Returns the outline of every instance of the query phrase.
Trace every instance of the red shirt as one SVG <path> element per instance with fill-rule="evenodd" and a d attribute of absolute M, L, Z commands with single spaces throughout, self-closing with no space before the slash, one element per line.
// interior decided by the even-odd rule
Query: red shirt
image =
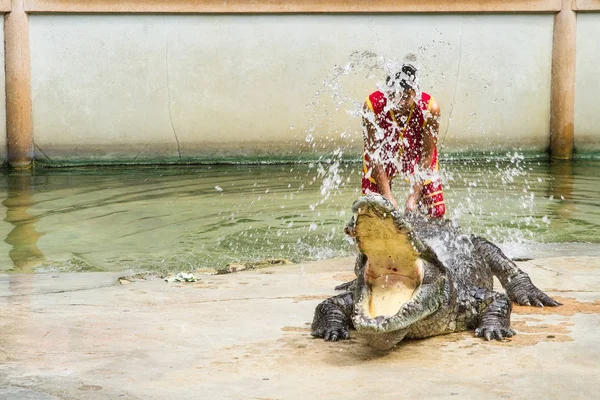
<path fill-rule="evenodd" d="M 383 166 L 387 176 L 391 179 L 400 173 L 406 176 L 414 173 L 415 167 L 419 162 L 422 154 L 423 131 L 433 98 L 428 93 L 422 93 L 416 98 L 405 124 L 396 120 L 396 116 L 388 105 L 386 96 L 383 92 L 377 91 L 368 96 L 366 103 L 373 112 L 374 124 L 376 129 L 375 142 L 371 147 L 375 149 L 374 154 L 369 154 L 365 144 L 364 155 L 363 178 L 362 190 L 364 194 L 368 190 L 378 192 L 377 185 L 372 175 L 372 161 L 377 160 Z M 437 151 L 435 148 L 431 166 L 431 170 L 437 170 L 438 162 Z"/>

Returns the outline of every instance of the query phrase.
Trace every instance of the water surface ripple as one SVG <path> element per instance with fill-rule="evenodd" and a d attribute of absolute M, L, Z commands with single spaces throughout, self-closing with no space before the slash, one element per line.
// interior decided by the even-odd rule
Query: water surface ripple
<path fill-rule="evenodd" d="M 318 165 L 300 165 L 103 168 L 88 168 L 5 173 L 0 179 L 5 215 L 0 227 L 4 240 L 0 245 L 0 263 L 2 271 L 35 272 L 130 270 L 139 271 L 186 271 L 204 267 L 223 268 L 229 263 L 279 258 L 300 261 L 352 255 L 355 249 L 343 234 L 343 227 L 350 216 L 350 205 L 359 196 L 360 164 Z M 512 257 L 536 257 L 562 255 L 600 255 L 600 161 L 586 161 L 555 163 L 522 160 L 517 157 L 506 161 L 445 162 L 443 166 L 448 216 L 458 221 L 465 230 L 483 235 L 499 243 Z M 395 190 L 402 202 L 407 188 L 398 180 Z"/>

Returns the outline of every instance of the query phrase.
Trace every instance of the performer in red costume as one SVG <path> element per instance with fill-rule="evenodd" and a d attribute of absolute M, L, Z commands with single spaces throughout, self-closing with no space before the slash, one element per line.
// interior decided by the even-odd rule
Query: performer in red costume
<path fill-rule="evenodd" d="M 385 90 L 377 91 L 368 96 L 363 108 L 364 154 L 362 189 L 363 194 L 374 192 L 383 195 L 398 209 L 397 203 L 392 193 L 392 178 L 401 174 L 410 184 L 411 190 L 405 206 L 405 212 L 420 210 L 431 217 L 442 218 L 446 212 L 439 172 L 438 156 L 436 147 L 439 129 L 440 107 L 430 94 L 419 91 L 416 67 L 410 63 L 404 63 L 399 71 L 387 77 Z"/>

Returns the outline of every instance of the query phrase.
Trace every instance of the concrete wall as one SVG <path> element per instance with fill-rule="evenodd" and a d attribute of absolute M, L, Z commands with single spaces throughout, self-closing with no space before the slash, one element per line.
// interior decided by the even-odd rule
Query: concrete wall
<path fill-rule="evenodd" d="M 580 13 L 578 16 L 577 37 L 575 109 L 575 150 L 579 153 L 600 151 L 600 108 L 599 103 L 600 83 L 600 41 L 600 13 Z"/>
<path fill-rule="evenodd" d="M 424 69 L 421 86 L 437 98 L 442 110 L 441 140 L 446 151 L 495 149 L 545 150 L 548 143 L 553 15 L 498 14 L 494 15 L 353 15 L 349 14 L 305 15 L 30 15 L 33 118 L 37 159 L 60 161 L 163 161 L 211 159 L 238 156 L 267 158 L 308 156 L 342 146 L 347 153 L 359 152 L 362 145 L 358 117 L 349 115 L 384 76 L 379 67 L 370 72 L 361 63 L 371 64 L 377 59 L 364 54 L 365 50 L 387 59 L 401 58 L 406 52 L 417 52 Z M 336 67 L 346 66 L 352 59 L 357 64 L 349 74 L 336 77 Z M 315 137 L 313 143 L 306 143 L 307 129 Z"/>
<path fill-rule="evenodd" d="M 5 69 L 0 67 L 0 162 L 3 163 L 7 160 L 7 156 L 6 113 L 5 81 Z M 0 18 L 0 26 L 2 30 L 0 33 L 0 43 L 4 44 L 4 20 Z M 0 46 L 0 60 L 4 66 L 5 53 L 4 45 Z"/>

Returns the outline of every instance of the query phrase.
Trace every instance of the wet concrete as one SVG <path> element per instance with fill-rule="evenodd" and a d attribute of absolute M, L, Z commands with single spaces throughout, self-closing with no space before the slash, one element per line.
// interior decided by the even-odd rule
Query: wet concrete
<path fill-rule="evenodd" d="M 600 321 L 600 257 L 564 257 L 541 259 L 520 263 L 537 285 L 566 305 L 558 309 L 515 307 L 512 324 L 519 334 L 507 342 L 485 342 L 466 332 L 404 343 L 391 352 L 379 353 L 367 348 L 357 334 L 348 342 L 328 343 L 310 338 L 309 327 L 316 304 L 334 293 L 333 286 L 351 278 L 352 259 L 343 259 L 279 267 L 215 276 L 203 276 L 200 282 L 185 284 L 167 283 L 161 280 L 139 281 L 124 285 L 116 283 L 117 274 L 93 273 L 0 276 L 0 398 L 15 399 L 228 399 L 395 398 L 520 398 L 537 399 L 558 398 L 581 399 L 595 398 L 600 388 L 600 342 L 597 332 Z"/>

